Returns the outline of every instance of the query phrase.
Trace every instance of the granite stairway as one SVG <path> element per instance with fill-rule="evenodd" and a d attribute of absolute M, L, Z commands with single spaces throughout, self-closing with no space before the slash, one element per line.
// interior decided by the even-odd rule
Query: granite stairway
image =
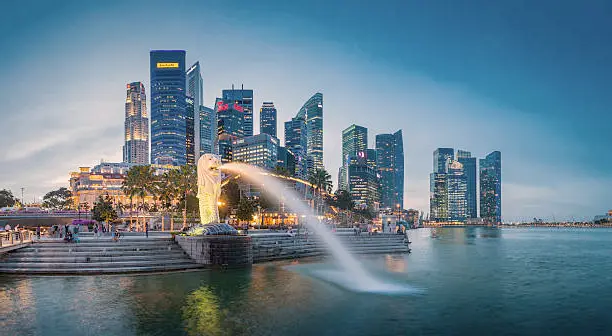
<path fill-rule="evenodd" d="M 78 243 L 68 243 L 61 241 L 47 241 L 35 242 L 28 246 L 6 253 L 0 257 L 0 273 L 33 274 L 94 274 L 173 271 L 201 268 L 201 265 L 195 263 L 172 238 L 131 238 L 114 242 L 110 238 L 90 239 L 83 239 Z"/>
<path fill-rule="evenodd" d="M 329 253 L 325 243 L 321 239 L 321 238 L 311 234 L 307 237 L 303 234 L 291 236 L 285 233 L 277 233 L 279 234 L 252 235 L 253 262 L 263 262 L 277 260 L 319 256 L 326 255 Z M 348 250 L 351 254 L 375 254 L 406 253 L 410 252 L 407 241 L 404 235 L 388 234 L 381 234 L 369 235 L 366 233 L 357 236 L 352 233 L 336 233 L 336 236 L 340 241 Z"/>

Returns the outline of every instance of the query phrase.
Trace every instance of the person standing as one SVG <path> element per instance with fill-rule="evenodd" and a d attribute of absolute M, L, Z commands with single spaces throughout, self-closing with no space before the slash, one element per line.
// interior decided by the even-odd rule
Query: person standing
<path fill-rule="evenodd" d="M 149 228 L 148 222 L 145 222 L 145 230 L 146 238 L 148 238 Z"/>
<path fill-rule="evenodd" d="M 41 231 L 41 227 L 39 226 L 37 226 L 36 231 L 37 240 L 40 240 Z"/>

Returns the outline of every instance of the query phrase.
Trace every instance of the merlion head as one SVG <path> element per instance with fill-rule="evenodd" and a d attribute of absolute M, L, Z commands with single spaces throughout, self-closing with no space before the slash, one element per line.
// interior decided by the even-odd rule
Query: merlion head
<path fill-rule="evenodd" d="M 199 158 L 197 167 L 198 171 L 198 175 L 203 174 L 214 177 L 220 176 L 221 172 L 219 168 L 221 165 L 221 161 L 218 155 L 210 154 L 204 154 Z"/>

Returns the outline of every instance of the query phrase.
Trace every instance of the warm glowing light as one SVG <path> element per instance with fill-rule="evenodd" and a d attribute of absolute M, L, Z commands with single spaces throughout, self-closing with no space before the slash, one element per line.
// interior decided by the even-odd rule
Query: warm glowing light
<path fill-rule="evenodd" d="M 157 68 L 179 68 L 179 63 L 175 62 L 159 62 L 156 64 Z"/>

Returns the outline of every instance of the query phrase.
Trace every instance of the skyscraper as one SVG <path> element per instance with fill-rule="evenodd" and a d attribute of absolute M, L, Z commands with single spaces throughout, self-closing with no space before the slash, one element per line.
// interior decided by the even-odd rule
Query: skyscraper
<path fill-rule="evenodd" d="M 467 218 L 478 218 L 477 209 L 477 172 L 476 159 L 475 157 L 471 157 L 471 153 L 467 151 L 459 150 L 457 152 L 457 160 L 463 165 L 463 169 L 466 179 L 466 184 L 467 192 L 466 196 L 467 202 Z"/>
<path fill-rule="evenodd" d="M 275 107 L 273 102 L 264 102 L 260 110 L 260 133 L 264 134 L 268 134 L 272 136 L 277 137 L 277 111 Z"/>
<path fill-rule="evenodd" d="M 403 208 L 404 192 L 404 163 L 403 140 L 402 131 L 400 130 L 392 134 L 380 134 L 376 136 L 376 149 L 377 163 L 376 165 L 380 175 L 380 179 L 381 207 L 396 209 L 398 205 Z"/>
<path fill-rule="evenodd" d="M 201 74 L 199 62 L 195 62 L 186 72 L 186 96 L 192 97 L 194 109 L 193 112 L 192 117 L 194 121 L 194 152 L 196 161 L 202 153 L 201 149 L 203 140 L 201 134 L 200 128 L 202 123 L 200 119 L 200 106 L 204 105 L 203 98 L 203 80 Z"/>
<path fill-rule="evenodd" d="M 444 222 L 448 220 L 448 193 L 447 174 L 443 173 L 437 173 L 435 172 L 430 174 L 430 219 L 437 222 Z"/>
<path fill-rule="evenodd" d="M 501 152 L 495 151 L 487 155 L 486 158 L 479 160 L 480 170 L 480 217 L 488 223 L 497 225 L 501 223 L 501 216 L 502 212 L 501 207 Z"/>
<path fill-rule="evenodd" d="M 194 108 L 194 101 L 192 97 L 187 96 L 186 99 L 186 162 L 187 164 L 194 165 L 196 161 L 195 152 L 195 144 L 196 140 L 195 133 Z"/>
<path fill-rule="evenodd" d="M 304 118 L 306 125 L 307 141 L 306 154 L 312 161 L 312 167 L 308 167 L 309 172 L 319 169 L 324 169 L 323 160 L 323 95 L 320 93 L 315 93 L 312 97 L 307 100 L 297 114 L 298 117 Z"/>
<path fill-rule="evenodd" d="M 285 147 L 294 155 L 295 161 L 295 170 L 294 175 L 301 178 L 307 178 L 307 163 L 308 161 L 306 157 L 307 142 L 306 137 L 306 126 L 304 118 L 298 115 L 285 123 Z"/>
<path fill-rule="evenodd" d="M 463 165 L 458 161 L 450 161 L 447 168 L 447 184 L 448 206 L 448 220 L 455 222 L 464 222 L 467 217 L 467 201 L 466 197 L 467 193 L 467 186 L 466 177 L 464 173 Z"/>
<path fill-rule="evenodd" d="M 125 144 L 123 148 L 123 161 L 127 163 L 144 164 L 149 164 L 149 122 L 146 105 L 146 98 L 144 85 L 140 82 L 127 83 L 127 90 L 125 106 Z"/>
<path fill-rule="evenodd" d="M 232 89 L 227 89 L 222 91 L 222 97 L 225 103 L 231 103 L 239 105 L 242 109 L 243 119 L 243 132 L 242 136 L 253 136 L 253 90 L 249 89 L 245 90 L 243 84 L 240 89 L 235 89 L 232 84 Z"/>
<path fill-rule="evenodd" d="M 216 146 L 217 140 L 217 124 L 218 122 L 216 113 L 214 109 L 204 106 L 199 106 L 200 134 L 200 156 L 204 154 L 210 153 L 217 154 Z"/>
<path fill-rule="evenodd" d="M 354 155 L 350 155 L 346 170 L 348 178 L 348 190 L 355 203 L 355 207 L 364 209 L 369 207 L 373 207 L 375 203 L 380 202 L 379 181 L 376 171 L 369 165 L 366 155 L 366 151 L 361 151 Z"/>
<path fill-rule="evenodd" d="M 244 129 L 243 125 L 244 121 L 244 110 L 242 106 L 236 103 L 231 102 L 227 102 L 223 99 L 217 98 L 215 106 L 215 113 L 217 116 L 217 126 L 218 142 L 217 146 L 219 155 L 220 155 L 223 163 L 232 161 L 232 144 L 234 140 L 244 137 Z"/>
<path fill-rule="evenodd" d="M 355 157 L 358 153 L 367 151 L 367 128 L 353 124 L 347 128 L 342 133 L 342 163 L 339 170 L 338 185 L 338 190 L 349 190 L 347 169 L 350 162 L 351 157 Z"/>
<path fill-rule="evenodd" d="M 279 142 L 277 138 L 265 133 L 237 139 L 232 142 L 232 161 L 237 161 L 261 167 L 271 171 L 278 165 L 278 148 Z"/>
<path fill-rule="evenodd" d="M 186 100 L 185 50 L 155 50 L 150 52 L 151 103 L 151 162 L 157 164 L 185 165 L 186 161 Z"/>
<path fill-rule="evenodd" d="M 434 173 L 446 173 L 447 165 L 447 160 L 454 160 L 454 148 L 439 148 L 434 151 L 433 161 L 433 165 Z"/>

